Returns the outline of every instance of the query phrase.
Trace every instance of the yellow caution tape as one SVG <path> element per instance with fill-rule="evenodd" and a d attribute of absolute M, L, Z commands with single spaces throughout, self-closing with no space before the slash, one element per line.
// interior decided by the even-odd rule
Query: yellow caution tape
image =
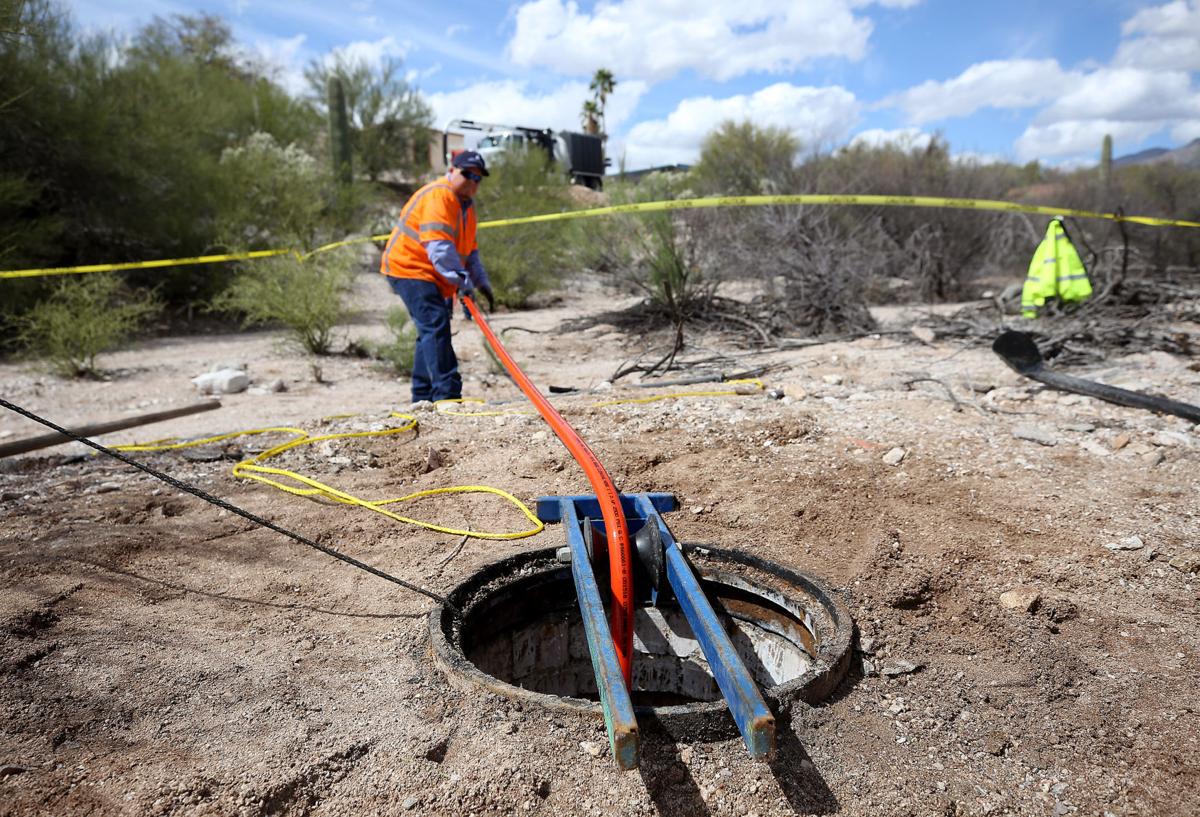
<path fill-rule="evenodd" d="M 66 267 L 17 270 L 0 272 L 0 279 L 11 278 L 26 278 L 53 275 L 122 271 L 138 269 L 149 269 L 176 266 L 204 264 L 272 257 L 295 253 L 291 250 L 263 250 L 250 252 L 181 258 L 111 264 L 101 264 Z"/>
<path fill-rule="evenodd" d="M 869 206 L 897 206 L 1030 213 L 1110 220 L 1116 222 L 1127 222 L 1153 226 L 1200 227 L 1200 222 L 1142 216 L 1132 216 L 992 200 L 913 196 L 877 195 L 799 194 L 698 198 L 624 204 L 584 210 L 484 222 L 477 225 L 481 229 L 532 223 L 618 214 L 723 207 L 782 205 Z"/>
<path fill-rule="evenodd" d="M 1025 213 L 1105 220 L 1161 227 L 1200 228 L 1200 222 L 1144 216 L 1115 214 L 993 200 L 937 197 L 887 195 L 796 194 L 788 195 L 733 196 L 621 204 L 597 208 L 481 222 L 477 228 L 484 229 L 612 215 L 709 208 L 781 205 L 862 206 L 893 206 Z M 317 254 L 357 243 L 386 241 L 390 236 L 385 234 L 348 239 L 324 245 L 305 253 L 290 249 L 264 250 L 250 252 L 137 262 L 1 271 L 0 279 L 27 278 L 54 275 L 120 271 L 247 260 L 291 254 L 299 260 L 305 260 Z"/>

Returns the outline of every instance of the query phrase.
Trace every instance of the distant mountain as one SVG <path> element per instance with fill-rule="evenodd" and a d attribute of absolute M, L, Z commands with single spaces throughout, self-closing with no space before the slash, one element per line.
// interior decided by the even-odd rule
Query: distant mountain
<path fill-rule="evenodd" d="M 1176 149 L 1152 148 L 1114 159 L 1113 166 L 1159 163 L 1171 163 L 1191 168 L 1200 168 L 1200 137 L 1185 145 Z"/>

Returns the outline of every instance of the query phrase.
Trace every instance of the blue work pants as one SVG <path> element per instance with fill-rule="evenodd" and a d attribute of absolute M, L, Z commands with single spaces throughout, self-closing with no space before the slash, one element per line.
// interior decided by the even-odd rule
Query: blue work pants
<path fill-rule="evenodd" d="M 412 380 L 412 401 L 455 399 L 461 398 L 462 382 L 458 369 L 458 361 L 452 346 L 450 321 L 454 302 L 443 297 L 435 283 L 423 280 L 389 277 L 388 281 L 393 290 L 403 301 L 417 331 Z"/>

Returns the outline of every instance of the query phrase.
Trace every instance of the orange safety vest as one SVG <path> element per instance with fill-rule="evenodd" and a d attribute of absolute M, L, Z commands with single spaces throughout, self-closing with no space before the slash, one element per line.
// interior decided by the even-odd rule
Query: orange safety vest
<path fill-rule="evenodd" d="M 452 241 L 465 266 L 465 259 L 478 247 L 476 239 L 476 214 L 472 203 L 464 209 L 460 200 L 443 178 L 419 188 L 404 206 L 391 233 L 381 261 L 381 273 L 391 277 L 427 280 L 436 284 L 443 297 L 454 297 L 456 287 L 436 271 L 422 243 L 437 240 Z"/>

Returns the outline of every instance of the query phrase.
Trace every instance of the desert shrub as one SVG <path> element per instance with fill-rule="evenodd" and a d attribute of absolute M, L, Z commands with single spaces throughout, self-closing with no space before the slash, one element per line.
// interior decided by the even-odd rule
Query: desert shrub
<path fill-rule="evenodd" d="M 334 329 L 350 315 L 345 300 L 351 281 L 352 252 L 343 248 L 301 260 L 288 256 L 263 259 L 246 266 L 229 287 L 214 300 L 213 308 L 238 312 L 246 325 L 280 324 L 288 329 L 293 339 L 311 354 L 328 354 L 332 349 Z"/>
<path fill-rule="evenodd" d="M 331 169 L 295 144 L 280 145 L 270 133 L 254 132 L 242 143 L 225 149 L 221 155 L 222 187 L 226 192 L 217 223 L 217 231 L 224 245 L 244 249 L 286 246 L 307 249 L 317 242 L 326 226 L 325 214 L 335 186 Z"/>
<path fill-rule="evenodd" d="M 980 276 L 1013 271 L 1029 258 L 1023 250 L 1027 232 L 1019 217 L 988 212 L 908 207 L 858 207 L 841 209 L 831 222 L 861 241 L 870 234 L 868 244 L 886 257 L 872 257 L 870 266 L 882 277 L 907 280 L 921 299 L 935 301 L 963 297 L 974 280 Z M 853 145 L 830 155 L 811 158 L 798 169 L 798 184 L 805 189 L 828 193 L 941 196 L 957 198 L 1001 199 L 1025 177 L 1025 171 L 1012 165 L 999 165 L 953 160 L 947 142 L 936 138 L 924 144 Z"/>
<path fill-rule="evenodd" d="M 1080 219 L 1069 221 L 1068 230 L 1078 247 L 1099 292 L 1118 292 L 1126 277 L 1153 278 L 1171 282 L 1192 284 L 1200 270 L 1200 231 L 1105 221 Z M 1067 207 L 1200 221 L 1200 169 L 1166 163 L 1114 167 L 1107 185 L 1098 167 L 1079 170 L 1060 179 L 1055 189 L 1056 201 Z"/>
<path fill-rule="evenodd" d="M 730 120 L 722 123 L 704 138 L 698 162 L 692 170 L 692 182 L 697 191 L 702 194 L 737 195 L 754 195 L 778 193 L 791 187 L 796 155 L 800 149 L 799 140 L 787 130 L 771 126 L 761 127 L 747 121 L 739 123 Z"/>
<path fill-rule="evenodd" d="M 226 195 L 220 164 L 221 151 L 257 130 L 271 133 L 282 143 L 307 142 L 320 131 L 320 119 L 307 103 L 296 101 L 239 53 L 228 25 L 215 16 L 156 18 L 127 40 L 76 32 L 66 14 L 50 0 L 29 0 L 18 7 L 20 35 L 0 38 L 0 181 L 0 233 L 6 267 L 63 265 L 198 255 L 217 247 L 216 220 Z M 222 283 L 221 270 L 183 267 L 126 275 L 133 284 L 152 284 L 168 304 L 187 304 L 211 295 Z"/>
<path fill-rule="evenodd" d="M 557 285 L 570 258 L 571 247 L 579 227 L 569 222 L 556 221 L 483 230 L 479 237 L 482 261 L 489 273 L 498 302 L 521 307 L 533 294 Z M 559 171 L 541 150 L 516 151 L 507 153 L 489 169 L 491 174 L 481 186 L 476 200 L 479 221 L 518 217 L 573 210 L 568 184 Z"/>
<path fill-rule="evenodd" d="M 688 210 L 645 213 L 621 218 L 616 226 L 623 233 L 627 254 L 624 277 L 633 287 L 646 295 L 651 305 L 658 308 L 678 327 L 691 316 L 704 311 L 714 295 L 719 280 L 712 267 L 704 263 L 707 239 L 714 238 L 711 228 L 712 214 L 704 211 Z M 657 201 L 688 197 L 693 193 L 686 185 L 687 178 L 676 174 L 655 174 L 630 191 L 630 201 Z"/>
<path fill-rule="evenodd" d="M 161 305 L 151 293 L 128 289 L 117 275 L 89 274 L 58 281 L 48 296 L 18 318 L 19 339 L 31 353 L 45 361 L 53 372 L 66 378 L 97 374 L 96 357 L 113 350 L 161 310 Z"/>
<path fill-rule="evenodd" d="M 416 329 L 410 322 L 406 309 L 400 306 L 394 306 L 387 311 L 385 321 L 389 334 L 388 341 L 371 345 L 370 350 L 374 357 L 389 364 L 396 373 L 404 376 L 411 375 L 413 368 L 416 339 Z"/>
<path fill-rule="evenodd" d="M 284 247 L 308 248 L 328 238 L 326 216 L 329 202 L 336 192 L 330 165 L 318 161 L 296 145 L 280 146 L 269 133 L 254 133 L 242 144 L 225 150 L 220 161 L 230 199 L 223 208 L 219 226 L 225 245 L 238 250 Z M 354 255 L 352 249 L 345 248 L 302 258 L 287 255 L 241 263 L 227 287 L 210 303 L 213 309 L 237 313 L 246 325 L 282 324 L 302 347 L 313 354 L 328 354 L 332 348 L 334 328 L 348 317 L 347 299 Z"/>

